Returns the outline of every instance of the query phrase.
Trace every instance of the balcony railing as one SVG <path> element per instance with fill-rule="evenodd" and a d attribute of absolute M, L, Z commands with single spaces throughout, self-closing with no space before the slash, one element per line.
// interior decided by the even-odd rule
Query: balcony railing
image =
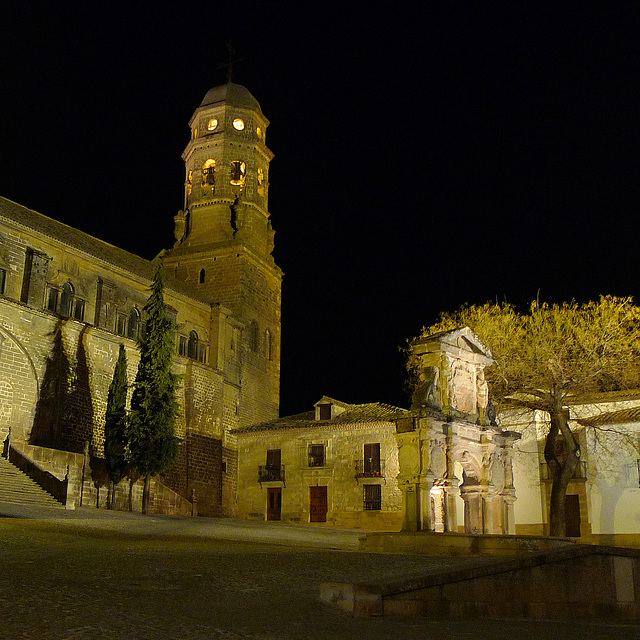
<path fill-rule="evenodd" d="M 572 479 L 580 479 L 582 480 L 587 478 L 587 465 L 586 461 L 580 460 L 573 474 Z M 540 479 L 543 481 L 548 481 L 553 479 L 553 474 L 547 463 L 540 463 Z"/>
<path fill-rule="evenodd" d="M 356 461 L 356 477 L 360 478 L 385 477 L 385 463 L 384 459 L 376 460 L 378 459 L 365 459 Z"/>
<path fill-rule="evenodd" d="M 258 475 L 258 480 L 260 483 L 264 482 L 285 481 L 285 465 L 278 466 L 265 465 L 259 466 Z"/>

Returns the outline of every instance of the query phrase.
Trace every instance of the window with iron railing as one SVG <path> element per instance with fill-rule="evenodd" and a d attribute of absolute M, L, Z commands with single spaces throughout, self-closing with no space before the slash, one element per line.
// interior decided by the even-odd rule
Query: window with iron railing
<path fill-rule="evenodd" d="M 281 449 L 273 449 L 267 451 L 266 460 L 266 464 L 259 467 L 259 482 L 276 481 L 280 481 L 284 482 L 284 465 L 281 464 Z"/>
<path fill-rule="evenodd" d="M 325 454 L 325 444 L 310 444 L 308 447 L 308 467 L 321 467 L 325 466 L 326 461 Z"/>
<path fill-rule="evenodd" d="M 368 464 L 366 459 L 364 460 L 357 460 L 355 464 L 356 477 L 358 478 L 385 477 L 385 459 L 379 459 L 375 465 Z"/>
<path fill-rule="evenodd" d="M 364 510 L 381 510 L 381 484 L 373 484 L 371 485 L 363 485 Z"/>
<path fill-rule="evenodd" d="M 266 465 L 260 465 L 258 471 L 258 481 L 262 482 L 278 481 L 285 482 L 285 466 L 281 465 L 277 467 L 273 467 Z"/>

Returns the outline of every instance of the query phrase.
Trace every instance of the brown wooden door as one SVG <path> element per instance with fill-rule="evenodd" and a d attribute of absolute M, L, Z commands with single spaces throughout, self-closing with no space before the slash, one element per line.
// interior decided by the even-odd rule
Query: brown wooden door
<path fill-rule="evenodd" d="M 580 537 L 581 533 L 580 524 L 580 504 L 578 495 L 565 495 L 565 510 L 566 530 L 565 535 L 568 537 Z"/>
<path fill-rule="evenodd" d="M 328 508 L 327 490 L 327 486 L 312 486 L 310 489 L 310 522 L 326 522 L 326 516 Z"/>
<path fill-rule="evenodd" d="M 281 488 L 278 487 L 274 488 L 267 488 L 267 520 L 279 521 L 281 518 L 282 492 Z"/>

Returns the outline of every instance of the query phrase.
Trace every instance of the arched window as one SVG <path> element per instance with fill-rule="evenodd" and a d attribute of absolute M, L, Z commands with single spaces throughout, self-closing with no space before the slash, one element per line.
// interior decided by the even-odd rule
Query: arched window
<path fill-rule="evenodd" d="M 205 283 L 205 269 L 201 269 L 199 275 L 199 283 L 201 284 Z"/>
<path fill-rule="evenodd" d="M 231 161 L 231 184 L 233 185 L 244 186 L 246 177 L 246 163 L 242 161 L 238 160 Z"/>
<path fill-rule="evenodd" d="M 210 187 L 215 191 L 215 168 L 216 164 L 215 160 L 211 159 L 207 159 L 203 165 L 202 172 L 202 187 Z"/>
<path fill-rule="evenodd" d="M 135 339 L 139 336 L 140 322 L 140 313 L 137 308 L 133 307 L 129 314 L 127 330 L 127 336 L 130 338 Z"/>
<path fill-rule="evenodd" d="M 272 360 L 272 336 L 270 330 L 266 328 L 264 342 L 265 340 L 264 350 L 265 348 L 265 356 L 268 361 Z"/>
<path fill-rule="evenodd" d="M 63 285 L 61 294 L 60 298 L 59 311 L 60 315 L 67 317 L 71 316 L 74 292 L 74 288 L 70 282 L 68 282 Z"/>
<path fill-rule="evenodd" d="M 193 359 L 197 359 L 198 347 L 198 334 L 194 331 L 190 331 L 187 347 L 187 357 Z"/>
<path fill-rule="evenodd" d="M 249 344 L 251 351 L 255 352 L 259 352 L 259 327 L 257 322 L 253 321 L 250 327 L 249 340 Z"/>
<path fill-rule="evenodd" d="M 191 196 L 193 183 L 193 171 L 189 170 L 187 175 L 186 186 L 186 195 L 188 199 Z"/>

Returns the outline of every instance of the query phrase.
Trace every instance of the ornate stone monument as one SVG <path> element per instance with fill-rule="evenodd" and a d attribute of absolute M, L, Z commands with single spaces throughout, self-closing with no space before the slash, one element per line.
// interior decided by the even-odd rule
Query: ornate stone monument
<path fill-rule="evenodd" d="M 411 347 L 417 381 L 412 399 L 411 416 L 397 420 L 396 438 L 398 442 L 400 471 L 398 480 L 404 496 L 405 512 L 404 530 L 423 530 L 441 532 L 457 532 L 456 497 L 460 495 L 464 504 L 464 532 L 472 534 L 515 534 L 513 507 L 515 497 L 511 457 L 513 442 L 520 437 L 517 433 L 502 430 L 496 425 L 484 372 L 484 368 L 493 364 L 493 355 L 469 328 L 465 327 L 419 339 Z"/>

